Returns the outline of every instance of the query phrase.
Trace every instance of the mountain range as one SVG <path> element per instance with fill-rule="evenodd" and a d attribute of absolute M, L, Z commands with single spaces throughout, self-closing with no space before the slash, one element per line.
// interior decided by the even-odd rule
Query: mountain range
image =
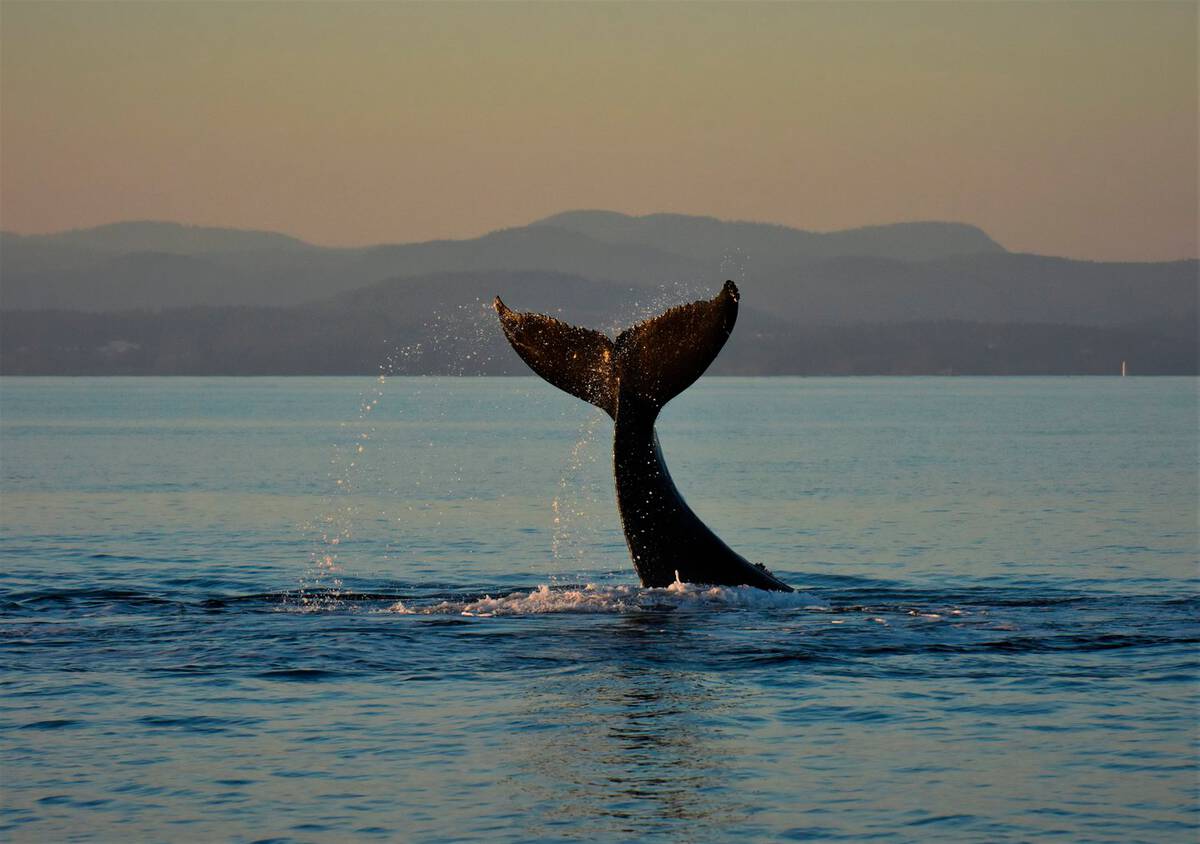
<path fill-rule="evenodd" d="M 514 307 L 556 313 L 574 321 L 615 330 L 668 305 L 712 294 L 727 276 L 737 280 L 743 293 L 740 323 L 716 370 L 751 374 L 905 372 L 1112 372 L 1127 358 L 1138 372 L 1196 372 L 1197 262 L 1103 263 L 1008 252 L 976 226 L 923 221 L 821 233 L 773 225 L 669 214 L 636 217 L 605 211 L 571 211 L 471 239 L 347 248 L 323 247 L 273 232 L 187 226 L 161 222 L 129 222 L 45 235 L 0 234 L 0 373 L 269 373 L 368 372 L 406 348 L 397 371 L 521 372 L 522 367 L 500 339 L 487 305 L 499 293 Z"/>

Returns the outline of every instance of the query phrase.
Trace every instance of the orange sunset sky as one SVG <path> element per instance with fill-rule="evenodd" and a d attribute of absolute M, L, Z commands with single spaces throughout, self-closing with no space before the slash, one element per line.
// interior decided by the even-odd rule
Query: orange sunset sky
<path fill-rule="evenodd" d="M 346 245 L 472 236 L 570 208 L 604 208 L 631 213 L 669 211 L 775 222 L 817 230 L 918 219 L 976 223 L 1009 249 L 1104 260 L 1164 260 L 1197 255 L 1197 4 L 1192 2 L 459 4 L 182 2 L 56 3 L 4 1 L 0 6 L 0 226 L 26 234 L 137 218 L 279 230 L 321 244 Z"/>

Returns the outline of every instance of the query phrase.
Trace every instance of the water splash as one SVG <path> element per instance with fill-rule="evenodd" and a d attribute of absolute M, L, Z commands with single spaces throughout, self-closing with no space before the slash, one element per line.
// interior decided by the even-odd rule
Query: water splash
<path fill-rule="evenodd" d="M 501 334 L 491 303 L 478 298 L 471 301 L 439 309 L 422 323 L 421 332 L 427 341 L 409 346 L 406 353 L 387 358 L 383 367 L 388 375 L 475 375 L 493 370 L 496 351 L 501 348 Z"/>
<path fill-rule="evenodd" d="M 300 581 L 300 602 L 326 604 L 337 601 L 342 590 L 349 546 L 355 536 L 355 527 L 363 517 L 359 483 L 370 477 L 367 471 L 369 453 L 378 430 L 373 420 L 378 415 L 390 376 L 433 372 L 463 376 L 488 367 L 499 332 L 490 305 L 478 300 L 434 313 L 422 328 L 429 340 L 391 348 L 380 362 L 375 382 L 361 394 L 355 419 L 341 423 L 340 439 L 332 445 L 328 478 L 331 487 L 324 499 L 324 513 L 313 522 L 301 526 L 312 538 L 308 566 Z M 453 490 L 464 482 L 464 467 L 449 455 L 445 461 L 437 461 L 448 467 L 447 475 L 435 480 Z M 402 480 L 414 488 L 429 489 L 435 479 L 415 474 Z M 437 382 L 432 378 L 405 398 L 420 400 L 423 391 L 437 388 Z M 404 546 L 389 545 L 383 559 L 406 555 Z M 387 523 L 402 522 L 392 511 L 370 514 Z M 404 413 L 403 402 L 390 409 L 393 418 Z M 437 448 L 435 440 L 429 439 L 426 448 Z"/>
<path fill-rule="evenodd" d="M 325 497 L 325 512 L 315 523 L 305 526 L 314 536 L 308 568 L 300 583 L 300 599 L 303 604 L 314 602 L 323 603 L 335 600 L 343 588 L 341 553 L 353 536 L 355 520 L 358 514 L 358 503 L 353 494 L 370 441 L 377 431 L 370 417 L 375 412 L 384 396 L 387 379 L 382 367 L 375 384 L 361 395 L 356 420 L 341 423 L 342 438 L 332 445 L 329 476 L 331 488 Z"/>
<path fill-rule="evenodd" d="M 747 269 L 749 262 L 749 255 L 739 247 L 733 247 L 725 251 L 721 259 L 719 276 L 723 279 L 735 278 L 739 287 L 745 287 L 747 279 Z"/>
<path fill-rule="evenodd" d="M 672 307 L 703 299 L 711 298 L 715 291 L 711 280 L 678 280 L 640 289 L 638 298 L 628 302 L 619 303 L 612 319 L 607 325 L 600 327 L 610 336 L 615 337 L 629 327 L 653 317 Z"/>
<path fill-rule="evenodd" d="M 768 592 L 751 587 L 724 587 L 676 582 L 664 588 L 589 583 L 581 587 L 556 587 L 544 584 L 529 592 L 519 591 L 497 597 L 488 596 L 460 601 L 446 600 L 427 606 L 418 606 L 399 601 L 387 608 L 388 612 L 409 615 L 456 615 L 484 617 L 562 613 L 605 613 L 610 614 L 642 611 L 771 609 L 828 611 L 830 607 L 826 601 L 807 593 Z"/>
<path fill-rule="evenodd" d="M 558 485 L 558 491 L 551 503 L 553 529 L 551 547 L 552 555 L 560 572 L 569 564 L 576 572 L 585 569 L 594 548 L 598 545 L 601 529 L 596 517 L 602 505 L 602 497 L 590 470 L 596 465 L 600 450 L 597 446 L 597 432 L 601 430 L 606 419 L 603 413 L 597 411 L 589 413 L 579 429 L 579 434 L 572 447 Z M 551 579 L 558 580 L 558 574 Z"/>

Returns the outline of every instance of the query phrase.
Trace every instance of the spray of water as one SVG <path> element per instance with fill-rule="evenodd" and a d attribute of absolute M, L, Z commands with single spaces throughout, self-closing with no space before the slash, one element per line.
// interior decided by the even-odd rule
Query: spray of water
<path fill-rule="evenodd" d="M 597 432 L 602 430 L 606 417 L 598 410 L 590 413 L 581 425 L 560 479 L 557 492 L 551 504 L 553 526 L 552 535 L 552 553 L 558 573 L 570 569 L 578 572 L 586 570 L 589 556 L 599 542 L 600 526 L 596 516 L 601 507 L 602 496 L 589 469 L 595 465 L 603 448 L 597 445 Z M 556 582 L 560 576 L 556 574 L 551 578 Z"/>
<path fill-rule="evenodd" d="M 301 527 L 311 536 L 308 566 L 300 581 L 299 598 L 302 605 L 316 608 L 339 604 L 348 557 L 352 552 L 356 526 L 364 517 L 360 483 L 368 478 L 366 468 L 370 449 L 378 431 L 375 420 L 384 401 L 389 381 L 395 375 L 435 372 L 447 375 L 467 375 L 486 367 L 492 358 L 488 348 L 498 332 L 490 306 L 478 301 L 435 313 L 423 326 L 423 334 L 430 340 L 391 348 L 379 365 L 376 379 L 360 396 L 356 417 L 340 424 L 340 437 L 331 447 L 328 477 L 329 489 L 323 499 L 323 513 L 315 521 Z M 447 493 L 463 483 L 464 467 L 452 457 L 440 462 L 449 470 L 438 479 L 417 475 L 403 479 L 417 488 L 448 484 Z M 437 389 L 439 381 L 429 378 L 410 388 L 413 394 L 402 398 L 420 402 L 423 392 Z M 392 513 L 384 512 L 370 515 L 392 523 L 403 521 Z M 404 554 L 404 547 L 389 545 L 385 557 Z M 393 418 L 404 414 L 403 401 L 389 409 Z M 426 447 L 437 448 L 435 440 L 429 439 Z M 437 513 L 435 527 L 440 525 L 441 513 Z"/>
<path fill-rule="evenodd" d="M 721 259 L 719 276 L 723 279 L 734 278 L 739 287 L 746 287 L 747 269 L 749 262 L 749 255 L 740 248 L 734 247 L 725 251 Z"/>
<path fill-rule="evenodd" d="M 353 422 L 341 422 L 339 440 L 332 445 L 328 478 L 331 487 L 324 498 L 324 512 L 315 523 L 305 526 L 313 538 L 308 567 L 300 583 L 300 602 L 308 607 L 337 601 L 342 590 L 343 554 L 354 535 L 354 526 L 359 513 L 359 501 L 354 494 L 373 438 L 377 429 L 372 419 L 385 395 L 387 375 L 382 366 L 374 385 L 360 395 L 358 413 Z M 392 354 L 410 354 L 413 349 L 401 349 Z"/>

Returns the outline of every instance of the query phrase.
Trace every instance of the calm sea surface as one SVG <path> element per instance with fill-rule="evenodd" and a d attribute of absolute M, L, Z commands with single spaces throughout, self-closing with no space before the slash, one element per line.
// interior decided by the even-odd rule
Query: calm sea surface
<path fill-rule="evenodd" d="M 1197 831 L 1197 381 L 1193 379 L 706 379 L 671 403 L 658 426 L 669 465 L 688 501 L 730 545 L 799 588 L 793 597 L 740 589 L 641 590 L 627 558 L 611 491 L 611 423 L 598 412 L 534 379 L 0 379 L 0 838 L 15 841 L 557 841 L 1196 841 Z"/>

